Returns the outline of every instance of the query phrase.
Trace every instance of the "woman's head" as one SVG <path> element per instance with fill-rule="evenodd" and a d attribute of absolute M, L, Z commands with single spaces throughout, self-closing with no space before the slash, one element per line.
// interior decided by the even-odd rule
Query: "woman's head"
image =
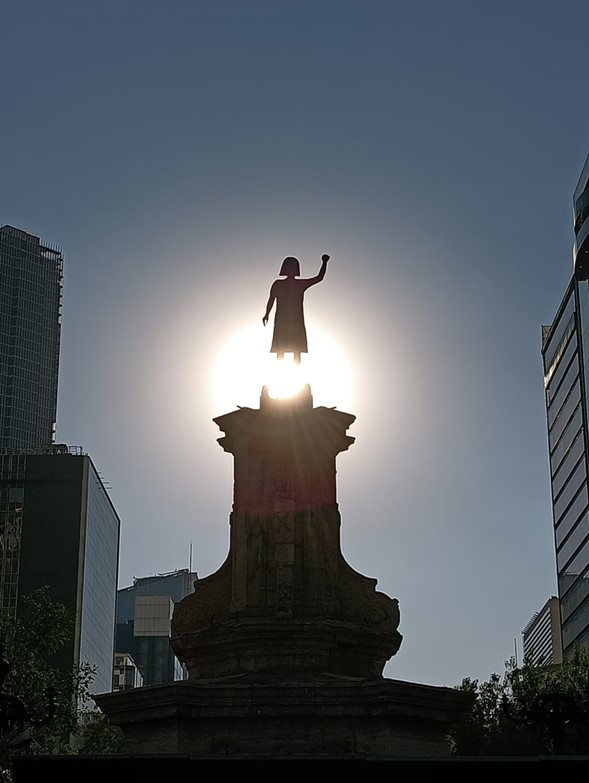
<path fill-rule="evenodd" d="M 300 276 L 300 265 L 298 259 L 294 257 L 286 257 L 282 263 L 281 270 L 280 268 L 279 276 L 294 277 Z"/>

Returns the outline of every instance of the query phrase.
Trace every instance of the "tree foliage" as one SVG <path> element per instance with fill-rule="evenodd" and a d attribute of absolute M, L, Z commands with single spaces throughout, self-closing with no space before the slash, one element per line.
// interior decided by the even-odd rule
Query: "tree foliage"
<path fill-rule="evenodd" d="M 451 733 L 450 739 L 453 754 L 465 756 L 497 755 L 510 756 L 589 754 L 589 651 L 579 647 L 561 666 L 542 666 L 526 661 L 518 668 L 513 660 L 507 662 L 503 675 L 493 674 L 485 683 L 466 678 L 458 688 L 474 694 L 473 706 Z"/>
<path fill-rule="evenodd" d="M 74 622 L 64 607 L 52 599 L 48 588 L 41 588 L 22 600 L 22 609 L 17 619 L 0 616 L 0 638 L 5 644 L 4 658 L 11 664 L 4 681 L 3 696 L 4 711 L 0 715 L 0 763 L 4 770 L 9 769 L 11 757 L 16 753 L 41 754 L 69 754 L 79 752 L 115 752 L 120 744 L 120 730 L 110 727 L 99 711 L 91 710 L 90 687 L 94 672 L 92 667 L 85 663 L 70 672 L 61 671 L 50 660 L 73 638 Z"/>

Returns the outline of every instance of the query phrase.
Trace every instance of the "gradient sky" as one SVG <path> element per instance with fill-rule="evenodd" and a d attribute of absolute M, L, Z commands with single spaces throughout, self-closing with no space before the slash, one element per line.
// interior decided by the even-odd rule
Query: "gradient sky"
<path fill-rule="evenodd" d="M 587 2 L 487 2 L 263 1 L 0 0 L 0 224 L 10 223 L 63 247 L 65 258 L 64 310 L 57 441 L 84 446 L 107 482 L 122 522 L 120 581 L 188 566 L 191 542 L 194 567 L 202 577 L 217 569 L 227 555 L 233 460 L 214 442 L 221 434 L 211 420 L 238 405 L 258 405 L 236 382 L 229 390 L 230 408 L 214 395 L 212 379 L 216 358 L 235 332 L 260 325 L 269 288 L 285 255 L 299 256 L 304 277 L 316 274 L 323 251 L 333 255 L 327 279 L 307 297 L 310 351 L 315 327 L 330 335 L 345 352 L 354 372 L 352 448 L 337 459 L 343 554 L 354 568 L 379 580 L 379 589 L 400 600 L 404 643 L 384 672 L 390 677 L 446 686 L 501 670 L 529 618 L 556 590 L 539 326 L 552 320 L 572 272 L 572 193 L 589 149 L 587 86 Z M 342 407 L 336 396 L 315 402 Z"/>

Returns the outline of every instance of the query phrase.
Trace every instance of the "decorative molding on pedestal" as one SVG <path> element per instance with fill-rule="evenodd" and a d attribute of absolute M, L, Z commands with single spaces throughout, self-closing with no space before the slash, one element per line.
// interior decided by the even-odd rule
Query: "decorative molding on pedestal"
<path fill-rule="evenodd" d="M 336 456 L 355 441 L 346 433 L 355 416 L 324 407 L 314 408 L 308 385 L 295 399 L 272 400 L 264 387 L 259 409 L 243 408 L 214 420 L 226 435 L 218 440 L 222 448 L 234 456 L 234 492 L 229 555 L 217 572 L 195 584 L 195 592 L 176 605 L 172 625 L 172 644 L 177 657 L 187 665 L 191 680 L 249 673 L 301 674 L 379 677 L 387 660 L 398 651 L 400 643 L 398 601 L 376 591 L 376 581 L 353 570 L 342 556 L 340 545 L 340 516 L 336 500 Z"/>

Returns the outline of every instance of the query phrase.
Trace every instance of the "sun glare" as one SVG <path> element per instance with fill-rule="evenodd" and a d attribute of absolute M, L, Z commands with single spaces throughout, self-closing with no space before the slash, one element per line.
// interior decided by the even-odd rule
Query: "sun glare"
<path fill-rule="evenodd" d="M 287 398 L 296 395 L 303 387 L 306 382 L 305 377 L 305 371 L 303 366 L 295 364 L 293 355 L 287 353 L 282 361 L 275 360 L 270 363 L 267 384 L 269 388 L 269 393 L 272 398 Z"/>
<path fill-rule="evenodd" d="M 353 401 L 353 388 L 351 367 L 344 353 L 330 337 L 313 327 L 309 327 L 309 353 L 302 355 L 300 366 L 295 364 L 292 355 L 286 354 L 283 360 L 278 361 L 275 355 L 269 353 L 270 332 L 262 326 L 253 325 L 236 333 L 228 340 L 219 353 L 214 366 L 212 389 L 215 407 L 222 414 L 239 406 L 258 407 L 262 387 L 267 384 L 271 397 L 282 398 L 296 394 L 306 383 L 310 384 L 315 404 L 348 411 Z"/>

